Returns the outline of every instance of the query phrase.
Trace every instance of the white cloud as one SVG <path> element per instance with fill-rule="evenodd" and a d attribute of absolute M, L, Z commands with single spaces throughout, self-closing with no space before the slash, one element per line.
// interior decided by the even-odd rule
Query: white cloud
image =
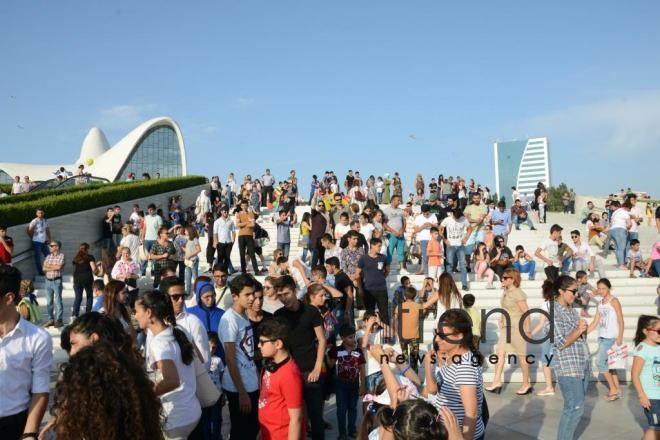
<path fill-rule="evenodd" d="M 648 151 L 659 148 L 660 142 L 660 90 L 652 90 L 611 99 L 575 106 L 529 119 L 521 126 L 527 133 L 569 140 L 577 146 L 609 153 L 613 152 Z"/>
<path fill-rule="evenodd" d="M 254 97 L 247 97 L 243 96 L 238 98 L 237 97 L 235 105 L 237 108 L 244 109 L 250 107 L 254 105 L 256 101 Z"/>
<path fill-rule="evenodd" d="M 118 129 L 125 130 L 129 130 L 133 128 L 151 117 L 157 109 L 156 104 L 146 104 L 142 105 L 118 105 L 108 108 L 100 110 L 100 116 L 96 124 L 101 128 L 105 130 L 113 130 Z"/>

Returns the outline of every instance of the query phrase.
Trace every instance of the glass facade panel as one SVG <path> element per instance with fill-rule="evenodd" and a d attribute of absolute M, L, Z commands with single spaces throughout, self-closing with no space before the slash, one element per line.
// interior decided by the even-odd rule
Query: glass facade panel
<path fill-rule="evenodd" d="M 10 184 L 14 182 L 14 179 L 8 174 L 5 171 L 1 170 L 0 171 L 0 184 Z"/>
<path fill-rule="evenodd" d="M 126 164 L 119 174 L 118 180 L 126 180 L 130 172 L 135 173 L 136 177 L 140 178 L 143 173 L 149 173 L 153 178 L 156 173 L 160 173 L 161 177 L 174 177 L 182 175 L 182 158 L 180 152 L 180 148 L 175 131 L 170 127 L 161 126 L 153 128 L 146 133 L 131 154 Z"/>

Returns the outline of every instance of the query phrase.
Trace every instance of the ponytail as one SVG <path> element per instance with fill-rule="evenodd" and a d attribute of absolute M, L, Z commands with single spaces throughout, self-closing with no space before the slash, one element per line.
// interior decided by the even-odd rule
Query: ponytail
<path fill-rule="evenodd" d="M 542 293 L 545 300 L 552 300 L 559 295 L 559 290 L 564 290 L 568 288 L 571 284 L 575 283 L 575 279 L 573 277 L 566 275 L 561 275 L 555 280 L 546 279 L 543 283 L 542 288 Z"/>
<path fill-rule="evenodd" d="M 173 331 L 173 335 L 180 348 L 182 361 L 186 365 L 192 364 L 194 353 L 194 347 L 183 331 L 176 327 L 176 320 L 171 301 L 168 295 L 158 290 L 151 290 L 141 294 L 138 300 L 144 308 L 151 310 L 153 316 L 161 321 L 165 324 L 172 327 Z"/>

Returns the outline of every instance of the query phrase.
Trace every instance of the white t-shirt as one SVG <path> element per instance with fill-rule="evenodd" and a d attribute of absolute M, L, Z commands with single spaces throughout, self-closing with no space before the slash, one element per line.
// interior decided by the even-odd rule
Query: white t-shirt
<path fill-rule="evenodd" d="M 201 408 L 196 395 L 196 378 L 194 364 L 185 365 L 182 360 L 180 348 L 174 336 L 172 327 L 168 327 L 155 337 L 151 331 L 147 331 L 146 348 L 146 365 L 151 377 L 161 376 L 159 371 L 154 369 L 156 361 L 170 360 L 175 363 L 180 383 L 176 389 L 159 396 L 162 404 L 165 421 L 164 429 L 169 430 L 194 423 L 201 417 Z"/>
<path fill-rule="evenodd" d="M 228 343 L 235 343 L 236 363 L 243 386 L 248 393 L 255 391 L 259 388 L 259 382 L 257 374 L 256 366 L 254 362 L 254 339 L 252 326 L 247 318 L 237 313 L 233 308 L 228 308 L 221 318 L 218 330 L 219 339 L 223 344 Z M 222 384 L 224 389 L 231 392 L 239 392 L 229 373 L 229 368 L 226 368 L 223 374 Z"/>
<path fill-rule="evenodd" d="M 566 243 L 573 252 L 573 261 L 582 260 L 586 261 L 594 255 L 590 247 L 587 243 L 583 242 L 578 246 L 571 242 L 572 243 Z"/>
<path fill-rule="evenodd" d="M 462 217 L 459 221 L 455 220 L 452 216 L 446 218 L 442 221 L 441 226 L 445 228 L 448 241 L 450 246 L 462 246 L 462 241 L 465 237 L 466 233 L 469 223 L 465 217 Z"/>
<path fill-rule="evenodd" d="M 618 208 L 612 215 L 610 221 L 610 229 L 620 228 L 627 229 L 626 223 L 630 218 L 630 213 L 623 208 Z"/>
<path fill-rule="evenodd" d="M 366 224 L 360 226 L 360 228 L 359 232 L 364 235 L 365 238 L 368 243 L 372 237 L 373 233 L 375 229 L 374 225 L 370 223 L 366 223 Z"/>
<path fill-rule="evenodd" d="M 381 371 L 380 365 L 378 361 L 372 357 L 367 349 L 365 349 L 363 354 L 367 361 L 365 367 L 366 376 L 376 373 Z M 382 343 L 381 340 L 382 330 L 377 331 L 379 332 L 369 334 L 369 345 L 379 345 Z M 361 346 L 361 342 L 365 332 L 364 330 L 359 330 L 356 334 L 356 339 L 358 343 L 358 346 Z"/>
<path fill-rule="evenodd" d="M 437 226 L 438 222 L 435 214 L 430 214 L 429 217 L 425 217 L 423 214 L 419 214 L 419 215 L 415 217 L 414 226 L 420 227 L 426 223 L 430 223 L 433 225 Z M 431 236 L 430 232 L 430 228 L 426 229 L 423 229 L 416 234 L 417 240 L 422 241 L 426 241 L 430 240 Z"/>
<path fill-rule="evenodd" d="M 643 219 L 644 215 L 641 208 L 639 206 L 635 206 L 631 208 L 630 213 L 638 218 Z M 632 225 L 629 231 L 630 232 L 638 232 L 638 225 L 636 221 L 632 219 Z"/>
<path fill-rule="evenodd" d="M 33 233 L 32 237 L 32 241 L 37 242 L 45 243 L 48 238 L 47 236 L 48 222 L 45 218 L 39 219 L 41 218 L 34 218 L 30 223 L 29 227 L 31 228 Z"/>
<path fill-rule="evenodd" d="M 339 240 L 340 239 L 350 230 L 350 224 L 344 225 L 340 223 L 335 226 L 335 239 Z"/>
<path fill-rule="evenodd" d="M 553 261 L 554 265 L 560 266 L 561 262 L 558 256 L 559 250 L 558 243 L 550 238 L 545 238 L 539 247 L 541 250 L 543 256 Z"/>
<path fill-rule="evenodd" d="M 145 215 L 145 240 L 154 241 L 158 239 L 158 230 L 163 224 L 162 218 L 158 215 L 154 214 L 155 215 Z"/>
<path fill-rule="evenodd" d="M 211 355 L 209 346 L 207 330 L 201 320 L 196 316 L 184 311 L 175 317 L 177 325 L 185 330 L 190 336 L 191 341 L 193 342 L 202 354 L 203 360 L 208 369 Z"/>

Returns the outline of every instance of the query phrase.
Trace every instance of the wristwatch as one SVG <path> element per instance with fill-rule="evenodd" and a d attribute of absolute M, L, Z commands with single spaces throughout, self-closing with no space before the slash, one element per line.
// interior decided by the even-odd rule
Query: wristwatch
<path fill-rule="evenodd" d="M 29 438 L 38 439 L 38 433 L 36 432 L 30 432 L 28 433 L 23 433 L 20 438 L 21 439 L 25 439 Z"/>

